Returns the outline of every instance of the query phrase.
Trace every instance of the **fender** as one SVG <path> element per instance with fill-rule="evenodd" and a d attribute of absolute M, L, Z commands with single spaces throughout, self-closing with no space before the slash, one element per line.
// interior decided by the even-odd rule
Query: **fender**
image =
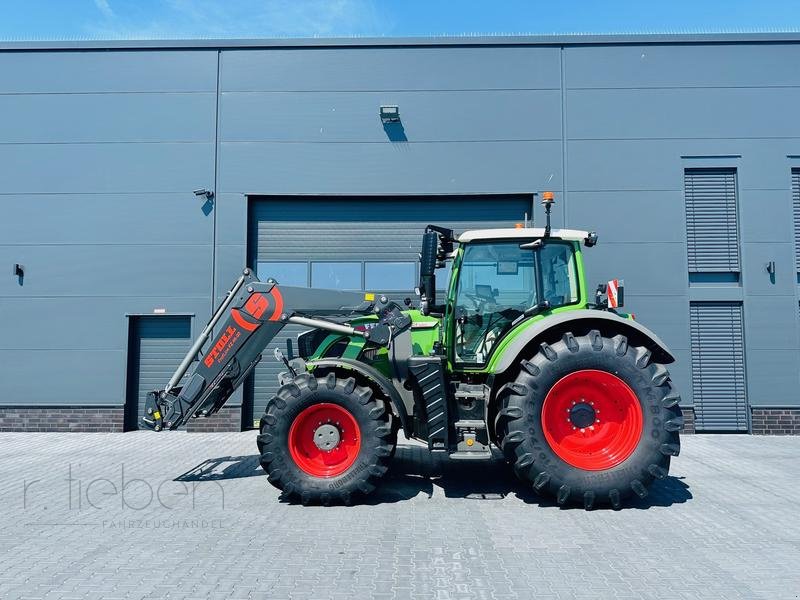
<path fill-rule="evenodd" d="M 401 425 L 406 436 L 410 438 L 413 431 L 407 410 L 400 395 L 389 378 L 373 367 L 357 360 L 344 358 L 323 358 L 312 360 L 307 363 L 308 368 L 324 370 L 335 368 L 357 372 L 372 382 L 389 400 L 392 406 L 394 414 L 399 417 Z"/>
<path fill-rule="evenodd" d="M 638 344 L 643 345 L 651 351 L 656 361 L 663 364 L 675 363 L 675 358 L 664 342 L 652 331 L 632 319 L 625 319 L 611 312 L 599 310 L 579 309 L 548 316 L 528 326 L 503 348 L 498 359 L 490 362 L 489 371 L 495 374 L 500 374 L 517 364 L 520 353 L 532 342 L 539 338 L 548 338 L 547 333 L 556 328 L 559 333 L 570 330 L 574 326 L 583 325 L 582 329 L 587 327 L 601 330 L 606 329 L 613 329 L 633 339 Z"/>

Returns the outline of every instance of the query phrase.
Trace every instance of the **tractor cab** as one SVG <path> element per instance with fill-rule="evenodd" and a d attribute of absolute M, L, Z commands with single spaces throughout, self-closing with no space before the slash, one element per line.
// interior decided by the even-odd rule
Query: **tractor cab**
<path fill-rule="evenodd" d="M 556 230 L 550 238 L 544 238 L 544 229 L 497 229 L 469 231 L 458 237 L 459 247 L 452 270 L 453 276 L 448 296 L 446 321 L 453 324 L 447 331 L 451 335 L 454 364 L 466 367 L 479 367 L 485 364 L 498 342 L 518 324 L 527 318 L 563 307 L 586 303 L 585 287 L 580 262 L 580 242 L 588 236 L 586 232 Z"/>
<path fill-rule="evenodd" d="M 518 325 L 536 316 L 587 306 L 589 301 L 585 282 L 580 245 L 592 246 L 598 241 L 595 232 L 566 229 L 550 229 L 550 209 L 553 203 L 552 194 L 546 192 L 542 195 L 548 221 L 545 228 L 522 227 L 466 231 L 456 238 L 452 230 L 429 225 L 423 236 L 420 291 L 422 313 L 443 315 L 443 344 L 450 362 L 457 370 L 482 370 L 502 339 L 513 334 Z M 435 269 L 451 266 L 446 302 L 440 306 L 436 301 Z"/>

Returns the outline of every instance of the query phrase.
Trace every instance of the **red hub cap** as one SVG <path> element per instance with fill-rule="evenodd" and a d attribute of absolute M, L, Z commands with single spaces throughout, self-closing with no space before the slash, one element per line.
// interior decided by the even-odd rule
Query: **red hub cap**
<path fill-rule="evenodd" d="M 354 464 L 359 453 L 361 441 L 359 428 L 352 414 L 341 406 L 331 403 L 320 403 L 307 408 L 296 417 L 290 428 L 288 443 L 291 456 L 298 467 L 311 476 L 320 477 L 334 477 L 344 472 Z"/>
<path fill-rule="evenodd" d="M 629 386 L 618 377 L 608 372 L 596 370 L 579 370 L 563 377 L 548 392 L 542 408 L 542 425 L 545 438 L 557 456 L 572 466 L 585 470 L 596 471 L 608 469 L 619 465 L 629 457 L 638 445 L 643 429 L 643 418 L 640 402 Z"/>

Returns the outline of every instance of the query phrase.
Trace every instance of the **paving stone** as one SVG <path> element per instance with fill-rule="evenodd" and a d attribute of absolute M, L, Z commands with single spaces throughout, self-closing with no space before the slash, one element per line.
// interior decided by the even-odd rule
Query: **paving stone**
<path fill-rule="evenodd" d="M 390 473 L 367 503 L 350 507 L 306 507 L 284 502 L 259 469 L 254 433 L 0 433 L 0 598 L 108 599 L 165 598 L 383 598 L 390 600 L 573 598 L 796 598 L 800 585 L 800 521 L 795 517 L 800 437 L 687 435 L 668 479 L 654 485 L 649 496 L 620 511 L 561 509 L 515 480 L 503 463 L 458 465 L 428 454 L 423 446 L 405 442 L 398 448 Z"/>

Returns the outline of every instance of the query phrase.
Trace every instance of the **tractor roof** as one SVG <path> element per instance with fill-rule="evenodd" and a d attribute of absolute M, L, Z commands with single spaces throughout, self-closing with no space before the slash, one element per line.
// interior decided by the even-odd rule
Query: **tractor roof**
<path fill-rule="evenodd" d="M 459 236 L 458 242 L 463 243 L 484 240 L 509 239 L 534 239 L 543 238 L 545 233 L 545 228 L 501 228 L 496 229 L 486 229 L 466 231 Z M 590 233 L 588 231 L 568 229 L 552 229 L 550 236 L 552 238 L 570 241 L 584 241 Z"/>

